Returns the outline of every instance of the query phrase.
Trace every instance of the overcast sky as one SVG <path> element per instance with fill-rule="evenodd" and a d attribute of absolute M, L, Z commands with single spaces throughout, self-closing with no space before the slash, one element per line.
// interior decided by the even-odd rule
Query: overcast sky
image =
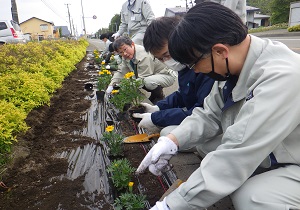
<path fill-rule="evenodd" d="M 101 28 L 107 28 L 111 19 L 115 14 L 119 14 L 122 6 L 125 0 L 16 0 L 19 19 L 20 23 L 33 17 L 39 18 L 49 22 L 54 22 L 54 25 L 59 26 L 65 25 L 69 27 L 69 22 L 67 4 L 68 4 L 72 22 L 73 21 L 75 28 L 79 34 L 82 33 L 83 26 L 81 1 L 82 1 L 84 17 L 85 17 L 85 22 L 87 33 L 94 33 Z M 156 17 L 163 16 L 167 7 L 171 7 L 180 6 L 185 7 L 186 1 L 184 0 L 149 0 L 154 13 Z M 0 20 L 12 19 L 11 12 L 11 0 L 0 0 Z M 95 15 L 97 19 L 91 18 Z"/>

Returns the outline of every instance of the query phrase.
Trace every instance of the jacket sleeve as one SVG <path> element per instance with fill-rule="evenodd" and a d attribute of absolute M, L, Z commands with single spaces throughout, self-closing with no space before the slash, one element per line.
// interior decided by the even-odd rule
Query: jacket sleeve
<path fill-rule="evenodd" d="M 151 21 L 155 19 L 155 16 L 153 12 L 150 4 L 148 0 L 144 0 L 143 2 L 142 0 L 142 7 L 141 5 L 142 10 L 142 14 L 145 19 L 147 23 L 147 25 L 150 25 Z"/>
<path fill-rule="evenodd" d="M 121 23 L 120 23 L 118 32 L 121 36 L 124 32 L 127 32 L 128 28 L 128 23 L 129 13 L 127 7 L 127 1 L 123 4 L 121 12 Z"/>
<path fill-rule="evenodd" d="M 111 80 L 110 85 L 118 84 L 127 72 L 131 71 L 130 70 L 127 65 L 125 61 L 121 61 L 123 62 L 118 66 L 119 68 L 120 69 L 115 72 L 114 73 L 113 78 Z"/>

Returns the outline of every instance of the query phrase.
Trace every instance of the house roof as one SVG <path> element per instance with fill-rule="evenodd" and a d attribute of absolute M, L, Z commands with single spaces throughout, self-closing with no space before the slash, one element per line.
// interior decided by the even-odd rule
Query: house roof
<path fill-rule="evenodd" d="M 254 19 L 267 19 L 271 17 L 268 15 L 259 14 L 255 13 L 254 15 Z"/>
<path fill-rule="evenodd" d="M 55 30 L 59 28 L 61 28 L 62 32 L 62 36 L 69 36 L 70 34 L 70 32 L 67 26 L 54 26 L 54 28 Z"/>
<path fill-rule="evenodd" d="M 175 14 L 186 13 L 187 11 L 185 7 L 174 7 L 172 8 L 166 8 L 166 13 L 167 11 L 167 10 Z"/>
<path fill-rule="evenodd" d="M 259 11 L 260 9 L 261 8 L 257 8 L 252 6 L 246 6 L 246 11 Z"/>
<path fill-rule="evenodd" d="M 52 22 L 46 21 L 36 17 L 33 17 L 20 23 L 21 24 L 26 22 L 32 19 L 37 19 L 44 22 L 48 23 L 54 26 L 54 23 Z"/>

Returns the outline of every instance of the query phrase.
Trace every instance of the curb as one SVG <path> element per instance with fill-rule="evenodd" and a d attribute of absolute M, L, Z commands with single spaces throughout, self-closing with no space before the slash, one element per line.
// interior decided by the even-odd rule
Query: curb
<path fill-rule="evenodd" d="M 278 32 L 272 33 L 264 32 L 266 33 L 261 32 L 263 33 L 260 32 L 256 33 L 250 33 L 253 35 L 259 37 L 287 37 L 300 36 L 300 32 L 291 32 L 285 31 L 287 32 L 278 33 Z"/>

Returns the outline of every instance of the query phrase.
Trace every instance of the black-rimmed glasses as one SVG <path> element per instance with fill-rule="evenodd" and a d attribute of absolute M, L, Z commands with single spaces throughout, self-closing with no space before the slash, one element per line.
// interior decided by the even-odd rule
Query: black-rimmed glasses
<path fill-rule="evenodd" d="M 195 66 L 202 58 L 205 54 L 203 53 L 194 63 L 190 64 L 186 64 L 187 67 L 191 69 L 193 69 Z"/>

